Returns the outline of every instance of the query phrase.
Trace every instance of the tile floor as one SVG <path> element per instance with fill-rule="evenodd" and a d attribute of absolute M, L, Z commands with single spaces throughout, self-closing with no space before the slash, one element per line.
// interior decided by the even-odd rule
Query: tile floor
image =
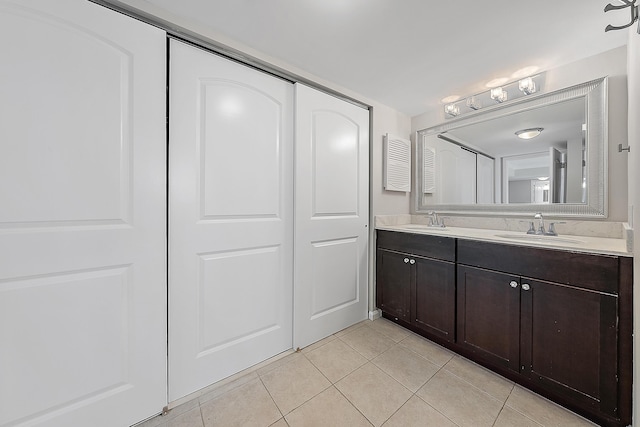
<path fill-rule="evenodd" d="M 384 319 L 365 321 L 335 334 L 296 353 L 290 354 L 264 366 L 239 375 L 195 399 L 173 409 L 166 416 L 159 416 L 142 423 L 138 427 L 165 427 L 256 426 L 267 427 L 330 426 L 380 426 L 391 427 L 432 426 L 444 427 L 467 426 L 479 427 L 532 426 L 594 426 L 590 422 L 439 346 Z"/>

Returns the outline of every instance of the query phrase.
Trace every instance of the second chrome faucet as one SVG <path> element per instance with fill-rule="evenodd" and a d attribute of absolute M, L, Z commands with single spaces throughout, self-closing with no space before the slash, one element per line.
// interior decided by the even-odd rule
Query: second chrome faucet
<path fill-rule="evenodd" d="M 557 236 L 558 234 L 555 229 L 555 224 L 561 224 L 565 222 L 551 222 L 549 225 L 548 231 L 545 227 L 543 215 L 540 211 L 534 214 L 534 220 L 538 220 L 537 228 L 534 224 L 534 221 L 531 221 L 529 229 L 526 234 L 544 235 L 551 236 Z"/>

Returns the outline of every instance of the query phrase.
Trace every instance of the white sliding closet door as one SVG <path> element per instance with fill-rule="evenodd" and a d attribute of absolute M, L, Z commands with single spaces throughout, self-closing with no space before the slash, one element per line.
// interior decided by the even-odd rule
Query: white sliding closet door
<path fill-rule="evenodd" d="M 294 347 L 303 347 L 366 318 L 367 314 L 369 189 L 369 114 L 367 110 L 300 84 L 296 84 L 296 196 L 294 337 Z"/>
<path fill-rule="evenodd" d="M 293 87 L 290 83 L 172 39 L 170 47 L 170 131 L 169 204 L 170 208 L 169 351 L 169 399 L 173 401 L 288 349 L 292 346 L 293 145 Z"/>
<path fill-rule="evenodd" d="M 128 426 L 160 412 L 166 404 L 166 236 L 165 34 L 157 29 L 87 1 L 80 0 L 0 1 L 0 37 L 3 46 L 0 79 L 0 426 Z"/>

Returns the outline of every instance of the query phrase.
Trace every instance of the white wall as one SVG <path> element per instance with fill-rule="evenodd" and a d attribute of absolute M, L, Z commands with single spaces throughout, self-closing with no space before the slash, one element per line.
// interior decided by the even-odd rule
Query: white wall
<path fill-rule="evenodd" d="M 608 221 L 617 221 L 626 222 L 628 217 L 627 178 L 627 156 L 617 152 L 617 147 L 619 143 L 626 145 L 627 139 L 627 48 L 623 46 L 601 54 L 546 71 L 546 79 L 544 85 L 543 92 L 550 92 L 606 76 L 609 76 L 609 190 L 609 214 Z M 412 118 L 412 133 L 422 129 L 428 128 L 445 121 L 442 106 L 438 105 L 432 110 Z"/>
<path fill-rule="evenodd" d="M 629 174 L 628 181 L 635 184 L 629 186 L 629 204 L 634 206 L 632 218 L 630 218 L 634 228 L 634 236 L 635 248 L 640 247 L 640 185 L 637 184 L 640 177 L 640 132 L 640 36 L 636 31 L 637 26 L 633 25 L 629 30 L 628 55 L 628 73 L 629 79 L 628 84 L 629 98 L 628 107 L 629 121 L 628 125 L 629 145 L 632 149 L 629 153 Z M 639 386 L 640 376 L 640 356 L 640 340 L 634 333 L 634 366 L 633 415 L 634 425 L 640 425 L 640 390 Z M 634 290 L 634 330 L 638 331 L 640 327 L 640 291 Z M 640 283 L 640 251 L 636 248 L 634 261 L 634 284 Z"/>

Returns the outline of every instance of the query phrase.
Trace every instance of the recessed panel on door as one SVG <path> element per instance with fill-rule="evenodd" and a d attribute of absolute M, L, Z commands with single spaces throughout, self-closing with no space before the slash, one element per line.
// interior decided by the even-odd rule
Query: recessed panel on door
<path fill-rule="evenodd" d="M 288 301 L 281 301 L 278 284 L 283 280 L 279 267 L 281 263 L 279 246 L 265 248 L 206 254 L 200 255 L 199 287 L 199 326 L 200 334 L 199 357 L 205 356 L 209 353 L 222 350 L 233 345 L 282 327 L 279 323 L 279 313 L 283 310 L 283 305 L 288 307 Z"/>
<path fill-rule="evenodd" d="M 2 126 L 10 137 L 3 138 L 3 150 L 6 154 L 0 157 L 0 197 L 4 202 L 0 214 L 0 223 L 50 223 L 60 222 L 76 224 L 86 221 L 127 221 L 130 212 L 132 122 L 131 118 L 133 57 L 126 46 L 110 42 L 92 31 L 75 25 L 71 18 L 38 13 L 26 8 L 13 5 L 2 9 L 2 19 L 6 34 L 3 60 L 4 64 L 25 64 L 25 67 L 0 67 L 0 79 L 8 83 L 3 90 L 4 102 L 0 103 Z M 30 34 L 19 44 L 14 41 L 26 30 Z M 17 194 L 15 186 L 20 186 L 23 190 Z M 9 33 L 8 28 L 14 28 L 17 32 Z M 43 53 L 34 56 L 35 50 Z M 88 118 L 87 109 L 93 114 Z"/>
<path fill-rule="evenodd" d="M 257 217 L 277 217 L 281 206 L 281 140 L 282 132 L 280 120 L 284 111 L 281 102 L 256 88 L 232 81 L 220 79 L 201 79 L 201 92 L 202 98 L 199 119 L 201 126 L 200 145 L 203 209 L 203 219 Z"/>
<path fill-rule="evenodd" d="M 358 304 L 360 297 L 358 260 L 359 252 L 358 237 L 317 242 L 312 242 L 312 254 L 314 260 L 313 271 L 313 276 L 312 318 L 314 319 L 345 307 L 351 304 Z"/>
<path fill-rule="evenodd" d="M 360 134 L 363 130 L 352 119 L 337 112 L 329 111 L 313 111 L 312 140 L 313 162 L 311 171 L 313 175 L 313 216 L 357 215 L 358 211 L 358 194 L 360 190 L 359 173 L 359 166 Z"/>
<path fill-rule="evenodd" d="M 0 320 L 4 342 L 13 343 L 3 351 L 0 377 L 7 379 L 15 377 L 22 379 L 0 389 L 0 399 L 8 404 L 2 412 L 2 421 L 26 419 L 33 413 L 47 412 L 54 408 L 68 407 L 79 402 L 101 397 L 127 387 L 130 380 L 127 365 L 132 319 L 128 309 L 127 290 L 131 286 L 130 269 L 124 266 L 84 272 L 67 272 L 38 277 L 11 280 L 0 284 Z M 100 361 L 100 369 L 95 369 L 95 361 Z"/>
<path fill-rule="evenodd" d="M 162 31 L 92 3 L 79 0 L 0 1 L 0 36 L 3 40 L 3 62 L 0 73 L 0 249 L 0 425 L 93 426 L 131 425 L 159 413 L 166 404 L 166 134 L 165 85 L 166 35 Z"/>

